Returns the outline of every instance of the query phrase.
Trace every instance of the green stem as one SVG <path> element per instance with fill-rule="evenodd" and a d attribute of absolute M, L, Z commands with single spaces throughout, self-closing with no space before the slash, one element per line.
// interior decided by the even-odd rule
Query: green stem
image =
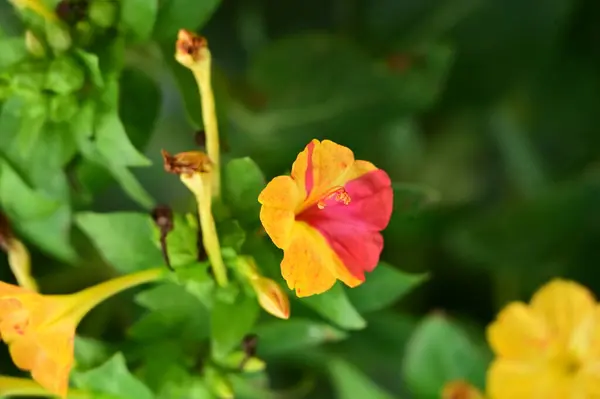
<path fill-rule="evenodd" d="M 191 190 L 195 197 L 197 202 L 200 221 L 200 226 L 202 233 L 203 245 L 206 251 L 218 285 L 224 287 L 228 285 L 228 280 L 226 268 L 221 255 L 221 249 L 217 232 L 216 225 L 212 212 L 211 184 L 210 177 L 210 173 L 195 173 L 190 176 L 184 174 L 180 175 L 181 181 Z"/>

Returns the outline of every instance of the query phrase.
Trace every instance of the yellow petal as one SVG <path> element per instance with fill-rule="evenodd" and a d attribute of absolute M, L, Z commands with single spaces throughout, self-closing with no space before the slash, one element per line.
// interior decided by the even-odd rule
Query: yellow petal
<path fill-rule="evenodd" d="M 258 200 L 262 205 L 260 213 L 260 220 L 267 233 L 278 248 L 285 249 L 289 244 L 295 216 L 294 210 L 301 201 L 301 197 L 296 184 L 290 176 L 280 176 L 273 179 L 260 194 Z"/>
<path fill-rule="evenodd" d="M 533 297 L 530 305 L 534 313 L 544 320 L 550 331 L 556 338 L 562 347 L 566 347 L 570 345 L 573 335 L 586 319 L 593 315 L 595 307 L 595 299 L 589 290 L 583 286 L 575 282 L 559 279 L 555 279 L 542 287 Z"/>
<path fill-rule="evenodd" d="M 336 279 L 332 271 L 332 264 L 331 251 L 319 241 L 317 232 L 303 223 L 295 223 L 293 230 L 291 242 L 289 246 L 284 252 L 284 256 L 281 264 L 282 275 L 286 281 L 290 289 L 295 289 L 298 297 L 303 297 L 321 293 L 326 291 L 332 287 L 335 283 Z"/>
<path fill-rule="evenodd" d="M 590 363 L 583 367 L 577 377 L 577 381 L 575 383 L 579 388 L 581 392 L 579 398 L 600 398 L 600 361 L 596 361 L 598 362 Z"/>
<path fill-rule="evenodd" d="M 525 304 L 519 302 L 515 302 L 510 304 L 499 313 L 496 320 L 487 328 L 487 336 L 491 347 L 497 356 L 503 357 L 509 359 L 518 359 L 522 360 L 539 359 L 543 357 L 547 352 L 552 344 L 551 337 L 542 319 L 532 312 Z"/>
<path fill-rule="evenodd" d="M 506 360 L 495 360 L 488 370 L 486 386 L 487 395 L 492 399 L 571 399 L 570 393 L 573 387 L 571 379 L 551 368 L 546 366 L 545 362 L 528 364 Z"/>

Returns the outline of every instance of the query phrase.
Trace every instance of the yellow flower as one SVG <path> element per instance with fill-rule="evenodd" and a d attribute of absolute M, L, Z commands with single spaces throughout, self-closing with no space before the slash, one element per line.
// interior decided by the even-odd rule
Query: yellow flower
<path fill-rule="evenodd" d="M 75 330 L 79 322 L 91 309 L 104 300 L 121 291 L 136 285 L 156 280 L 164 275 L 165 269 L 147 270 L 113 279 L 70 295 L 44 295 L 0 281 L 0 337 L 9 346 L 10 354 L 16 366 L 20 369 L 30 371 L 33 379 L 48 391 L 62 397 L 67 395 L 69 374 L 73 364 L 73 358 Z"/>
<path fill-rule="evenodd" d="M 492 399 L 575 399 L 600 398 L 600 310 L 593 296 L 586 288 L 575 282 L 559 279 L 555 279 L 541 288 L 533 297 L 529 305 L 519 302 L 512 303 L 502 310 L 495 321 L 487 328 L 488 340 L 496 356 L 487 374 L 487 394 Z"/>

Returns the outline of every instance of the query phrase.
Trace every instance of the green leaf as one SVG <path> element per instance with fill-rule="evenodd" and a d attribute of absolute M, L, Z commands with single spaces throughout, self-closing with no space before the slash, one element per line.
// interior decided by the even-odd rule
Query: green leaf
<path fill-rule="evenodd" d="M 220 0 L 207 0 L 200 2 L 193 0 L 165 0 L 160 2 L 159 6 L 158 15 L 154 29 L 153 36 L 160 40 L 168 40 L 172 42 L 176 36 L 179 29 L 185 29 L 195 31 L 201 27 L 210 17 L 220 3 Z"/>
<path fill-rule="evenodd" d="M 248 222 L 258 221 L 258 217 L 260 212 L 260 205 L 258 202 L 258 197 L 260 193 L 264 188 L 266 184 L 264 176 L 257 164 L 251 158 L 245 157 L 241 158 L 233 159 L 227 163 L 223 169 L 223 182 L 225 198 L 226 203 L 230 206 L 235 216 L 241 220 Z"/>
<path fill-rule="evenodd" d="M 76 215 L 75 220 L 77 225 L 90 239 L 106 261 L 122 273 L 126 273 L 156 267 L 164 263 L 161 253 L 152 240 L 153 232 L 153 221 L 150 215 L 140 213 L 126 212 L 105 213 L 81 212 Z"/>
<path fill-rule="evenodd" d="M 145 41 L 151 36 L 157 16 L 158 6 L 159 0 L 123 0 L 121 4 L 121 24 L 130 32 L 137 41 Z"/>
<path fill-rule="evenodd" d="M 324 323 L 308 319 L 296 318 L 292 318 L 289 320 L 271 320 L 256 327 L 255 332 L 259 339 L 258 352 L 259 356 L 264 357 L 285 355 L 286 353 L 304 350 L 304 349 L 318 346 L 325 343 L 339 341 L 345 339 L 348 334 L 343 331 Z"/>
<path fill-rule="evenodd" d="M 78 112 L 79 102 L 76 96 L 72 94 L 67 94 L 65 95 L 55 95 L 50 98 L 49 103 L 49 107 L 48 112 L 50 121 L 58 123 L 68 121 Z"/>
<path fill-rule="evenodd" d="M 147 166 L 152 163 L 134 147 L 129 138 L 126 132 L 118 112 L 118 91 L 119 89 L 117 81 L 109 81 L 106 90 L 103 94 L 103 101 L 97 107 L 94 126 L 95 140 L 99 152 L 112 163 L 129 166 Z"/>
<path fill-rule="evenodd" d="M 207 309 L 211 309 L 213 305 L 213 296 L 215 288 L 215 284 L 214 280 L 209 273 L 210 264 L 207 262 L 189 264 L 175 268 L 176 279 L 177 283 L 182 285 L 186 290 L 188 292 L 202 302 Z"/>
<path fill-rule="evenodd" d="M 333 358 L 327 364 L 338 399 L 351 399 L 358 398 L 381 399 L 392 399 L 394 397 L 379 387 L 353 365 L 341 359 Z"/>
<path fill-rule="evenodd" d="M 187 265 L 197 261 L 198 257 L 198 224 L 196 218 L 193 214 L 188 214 L 184 215 L 175 213 L 173 216 L 173 230 L 167 234 L 166 241 L 167 249 L 171 265 L 175 268 Z M 156 244 L 160 249 L 160 244 L 159 240 L 160 234 L 158 227 L 154 227 L 155 232 Z"/>
<path fill-rule="evenodd" d="M 176 335 L 181 342 L 185 341 L 197 343 L 209 336 L 209 315 L 205 308 L 199 300 L 179 284 L 169 283 L 164 283 L 146 290 L 136 296 L 135 301 L 151 311 L 135 323 L 129 330 L 129 335 L 137 340 L 154 342 L 158 339 L 169 338 Z"/>
<path fill-rule="evenodd" d="M 229 219 L 222 222 L 218 223 L 217 228 L 219 234 L 221 247 L 226 248 L 224 247 L 232 248 L 235 252 L 240 252 L 246 238 L 246 233 L 240 225 L 237 220 Z"/>
<path fill-rule="evenodd" d="M 72 58 L 68 56 L 61 56 L 56 58 L 50 63 L 46 79 L 45 88 L 56 93 L 63 94 L 68 94 L 77 91 L 83 87 L 85 80 L 85 73 L 79 64 Z"/>
<path fill-rule="evenodd" d="M 34 190 L 26 184 L 14 170 L 6 163 L 0 162 L 0 205 L 10 220 L 19 221 L 13 226 L 19 234 L 35 243 L 40 249 L 65 261 L 71 262 L 77 257 L 70 242 L 71 211 L 69 205 L 61 202 L 39 190 Z"/>
<path fill-rule="evenodd" d="M 87 370 L 98 366 L 108 360 L 111 356 L 112 350 L 105 342 L 91 338 L 76 336 L 74 348 L 75 364 L 76 369 L 80 371 Z"/>
<path fill-rule="evenodd" d="M 487 365 L 487 358 L 480 348 L 473 343 L 463 329 L 442 315 L 433 314 L 424 319 L 414 332 L 408 345 L 403 370 L 403 375 L 409 390 L 422 399 L 438 398 L 443 387 L 447 383 L 454 380 L 461 379 L 468 381 L 481 389 L 484 384 Z"/>
<path fill-rule="evenodd" d="M 97 55 L 86 51 L 81 49 L 76 49 L 74 53 L 78 56 L 81 62 L 85 65 L 87 69 L 87 73 L 90 79 L 95 86 L 100 88 L 104 86 L 104 81 L 100 67 L 99 60 Z"/>
<path fill-rule="evenodd" d="M 366 327 L 366 322 L 357 311 L 349 300 L 345 291 L 339 283 L 338 283 L 325 293 L 304 298 L 299 298 L 300 302 L 308 306 L 328 320 L 345 329 L 352 330 L 358 330 Z"/>
<path fill-rule="evenodd" d="M 380 262 L 373 272 L 367 274 L 367 281 L 363 284 L 347 291 L 347 294 L 353 304 L 359 312 L 370 312 L 382 309 L 391 305 L 409 292 L 415 287 L 421 284 L 428 278 L 428 274 L 409 274 L 401 271 L 384 262 Z"/>
<path fill-rule="evenodd" d="M 28 55 L 25 43 L 23 37 L 8 37 L 0 39 L 0 54 L 2 54 L 2 57 L 0 57 L 0 70 L 7 68 L 16 64 L 25 59 Z"/>
<path fill-rule="evenodd" d="M 259 306 L 256 299 L 241 294 L 237 296 L 235 302 L 231 303 L 225 301 L 217 297 L 211 312 L 211 347 L 213 355 L 216 359 L 224 359 L 230 352 L 239 347 L 245 335 L 249 333 L 257 319 L 259 314 Z"/>
<path fill-rule="evenodd" d="M 46 98 L 40 96 L 29 99 L 23 111 L 22 118 L 16 140 L 17 151 L 20 156 L 26 158 L 30 156 L 33 149 L 38 143 L 48 116 L 48 103 Z"/>
<path fill-rule="evenodd" d="M 134 200 L 147 209 L 153 208 L 154 204 L 154 200 L 140 184 L 126 166 L 112 161 L 101 153 L 96 144 L 92 139 L 94 131 L 94 122 L 96 110 L 96 105 L 91 102 L 87 102 L 81 105 L 79 113 L 73 118 L 70 128 L 79 149 L 82 154 L 90 163 L 87 168 L 81 167 L 78 171 L 78 176 L 83 186 L 87 183 L 86 173 L 94 169 L 89 166 L 96 166 L 108 170 L 126 193 Z M 92 173 L 91 180 L 96 181 L 98 176 Z"/>
<path fill-rule="evenodd" d="M 127 67 L 123 70 L 119 79 L 120 98 L 119 101 L 119 113 L 124 127 L 133 145 L 137 148 L 145 148 L 152 136 L 157 118 L 160 114 L 161 100 L 161 92 L 156 82 L 143 72 L 137 69 Z M 132 97 L 137 100 L 131 101 Z"/>
<path fill-rule="evenodd" d="M 127 367 L 125 359 L 121 353 L 117 353 L 106 362 L 100 366 L 92 370 L 75 375 L 75 381 L 78 386 L 98 393 L 103 393 L 113 395 L 115 399 L 130 399 L 134 398 L 139 399 L 154 399 L 155 397 L 151 390 L 139 380 L 131 374 Z"/>

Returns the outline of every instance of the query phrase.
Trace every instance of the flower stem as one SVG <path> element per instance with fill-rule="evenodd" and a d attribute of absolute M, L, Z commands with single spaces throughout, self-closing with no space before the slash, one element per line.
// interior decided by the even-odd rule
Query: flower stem
<path fill-rule="evenodd" d="M 206 147 L 207 153 L 212 163 L 212 194 L 215 198 L 219 198 L 221 193 L 220 180 L 220 152 L 219 135 L 215 104 L 211 81 L 211 58 L 208 48 L 206 48 L 206 53 L 202 60 L 196 64 L 192 70 L 194 76 L 197 83 L 201 100 L 202 114 L 206 139 Z"/>
<path fill-rule="evenodd" d="M 153 268 L 115 278 L 85 289 L 73 295 L 71 299 L 76 305 L 69 310 L 70 315 L 77 320 L 81 320 L 89 311 L 105 300 L 129 288 L 146 283 L 158 280 L 164 277 L 168 274 L 168 270 L 164 268 Z"/>
<path fill-rule="evenodd" d="M 197 202 L 200 221 L 200 227 L 202 231 L 202 235 L 203 245 L 206 251 L 218 285 L 222 287 L 226 286 L 228 283 L 227 271 L 221 255 L 221 249 L 212 210 L 211 186 L 210 173 L 195 173 L 190 176 L 183 174 L 180 176 L 182 181 L 193 193 Z"/>

